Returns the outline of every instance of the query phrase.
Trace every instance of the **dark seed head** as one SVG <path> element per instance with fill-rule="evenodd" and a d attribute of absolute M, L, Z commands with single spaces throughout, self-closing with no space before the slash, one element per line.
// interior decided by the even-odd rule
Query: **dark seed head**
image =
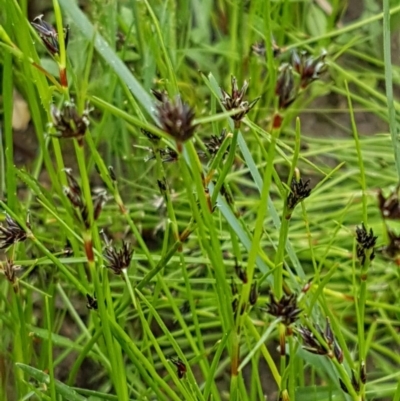
<path fill-rule="evenodd" d="M 357 252 L 357 256 L 360 261 L 361 265 L 364 265 L 368 252 L 371 261 L 374 257 L 374 247 L 376 243 L 377 237 L 378 236 L 374 236 L 372 228 L 368 232 L 363 222 L 361 227 L 357 227 L 356 230 Z"/>
<path fill-rule="evenodd" d="M 130 244 L 124 241 L 122 243 L 122 249 L 118 250 L 108 243 L 105 250 L 104 257 L 108 263 L 107 267 L 111 269 L 116 275 L 120 275 L 124 269 L 127 269 L 130 265 L 133 253 Z"/>
<path fill-rule="evenodd" d="M 53 121 L 53 125 L 57 132 L 57 135 L 63 138 L 75 138 L 81 141 L 89 125 L 89 117 L 90 109 L 86 108 L 80 116 L 73 101 L 69 102 L 65 102 L 62 108 L 60 109 L 53 105 L 51 107 L 51 113 Z"/>
<path fill-rule="evenodd" d="M 182 379 L 186 373 L 187 372 L 187 368 L 183 361 L 179 358 L 175 359 L 171 358 L 171 362 L 176 366 L 177 370 L 177 374 L 179 379 Z"/>
<path fill-rule="evenodd" d="M 258 56 L 265 57 L 267 53 L 265 41 L 262 40 L 253 44 L 252 47 L 253 52 Z M 276 43 L 276 42 L 273 37 L 272 40 L 272 53 L 274 58 L 278 57 L 281 54 L 282 50 Z"/>
<path fill-rule="evenodd" d="M 236 284 L 233 277 L 231 277 L 231 284 L 230 284 L 232 295 L 235 297 L 238 293 L 237 285 Z"/>
<path fill-rule="evenodd" d="M 195 115 L 194 110 L 186 103 L 181 100 L 180 96 L 176 96 L 173 100 L 169 99 L 166 95 L 162 94 L 161 99 L 156 106 L 157 117 L 158 117 L 161 129 L 173 137 L 177 142 L 182 143 L 193 137 L 196 126 L 193 123 Z"/>
<path fill-rule="evenodd" d="M 297 329 L 298 335 L 299 333 L 303 341 L 304 347 L 308 352 L 319 355 L 327 355 L 328 351 L 323 344 L 321 344 L 311 331 L 306 327 L 302 326 L 299 326 L 301 327 Z"/>
<path fill-rule="evenodd" d="M 215 135 L 212 135 L 209 141 L 205 143 L 205 145 L 209 153 L 213 156 L 217 154 L 225 139 L 226 135 L 226 129 L 223 129 L 219 137 Z M 229 150 L 229 146 L 228 146 L 225 152 L 224 156 L 227 154 Z"/>
<path fill-rule="evenodd" d="M 240 122 L 245 116 L 255 105 L 260 98 L 260 96 L 251 102 L 245 101 L 243 100 L 249 85 L 247 81 L 245 81 L 241 89 L 239 90 L 236 78 L 233 75 L 231 78 L 231 93 L 230 95 L 221 88 L 222 95 L 223 97 L 221 101 L 223 105 L 227 111 L 238 110 L 238 112 L 231 117 L 235 122 L 235 126 L 240 126 Z"/>
<path fill-rule="evenodd" d="M 10 259 L 8 259 L 2 263 L 2 272 L 8 281 L 16 288 L 17 284 L 17 276 L 16 272 L 21 269 L 21 266 L 17 265 L 15 265 L 13 261 Z"/>
<path fill-rule="evenodd" d="M 161 194 L 164 195 L 167 189 L 167 186 L 165 177 L 164 176 L 161 180 L 157 180 L 157 183 Z"/>
<path fill-rule="evenodd" d="M 356 377 L 354 371 L 352 371 L 351 382 L 353 387 L 356 392 L 359 392 L 360 388 L 360 386 L 359 382 Z"/>
<path fill-rule="evenodd" d="M 379 189 L 378 194 L 378 202 L 381 213 L 383 218 L 392 219 L 400 219 L 400 205 L 398 192 L 399 188 L 397 186 L 396 190 L 390 193 L 388 197 L 385 197 L 381 189 Z"/>
<path fill-rule="evenodd" d="M 325 329 L 324 336 L 328 345 L 330 346 L 333 344 L 334 340 L 334 335 L 331 327 L 329 318 L 326 318 L 326 325 Z"/>
<path fill-rule="evenodd" d="M 295 178 L 292 179 L 291 188 L 290 186 L 291 191 L 287 199 L 287 206 L 290 211 L 291 211 L 295 208 L 297 204 L 309 196 L 311 192 L 311 188 L 309 188 L 309 184 L 310 180 L 304 181 L 300 178 L 298 182 Z"/>
<path fill-rule="evenodd" d="M 389 240 L 389 244 L 385 246 L 384 246 L 382 250 L 384 255 L 389 258 L 395 258 L 399 256 L 400 254 L 400 236 L 398 236 L 395 232 L 391 230 L 387 227 L 387 232 Z"/>
<path fill-rule="evenodd" d="M 300 87 L 305 88 L 311 83 L 316 80 L 320 78 L 321 74 L 327 70 L 327 65 L 325 61 L 326 55 L 327 55 L 326 51 L 323 51 L 320 56 L 316 57 L 310 56 L 304 51 L 297 53 L 295 50 L 292 54 L 292 66 L 300 76 Z"/>
<path fill-rule="evenodd" d="M 339 378 L 339 383 L 342 390 L 343 391 L 348 394 L 349 394 L 349 392 L 347 388 L 347 387 L 343 381 Z"/>
<path fill-rule="evenodd" d="M 86 305 L 88 309 L 92 309 L 97 310 L 98 308 L 98 303 L 96 298 L 91 296 L 90 294 L 86 294 L 87 299 L 87 303 Z"/>
<path fill-rule="evenodd" d="M 339 346 L 336 340 L 335 340 L 333 344 L 333 349 L 335 357 L 339 363 L 343 363 L 344 357 L 342 349 Z"/>
<path fill-rule="evenodd" d="M 74 177 L 72 173 L 72 169 L 68 168 L 65 168 L 64 171 L 66 173 L 68 184 L 69 185 L 63 188 L 64 193 L 68 199 L 75 210 L 75 214 L 78 220 L 79 220 L 86 226 L 84 227 L 89 227 L 89 220 L 88 211 L 84 199 L 82 195 L 81 187 L 80 186 Z"/>
<path fill-rule="evenodd" d="M 154 134 L 153 133 L 142 128 L 141 131 L 149 140 L 155 144 L 159 143 L 160 139 L 160 137 L 158 135 Z"/>
<path fill-rule="evenodd" d="M 288 108 L 295 100 L 297 96 L 297 90 L 295 85 L 292 67 L 288 64 L 284 63 L 286 64 L 282 64 L 279 70 L 279 74 L 277 80 L 275 90 L 276 95 L 279 97 L 279 109 L 283 110 Z"/>
<path fill-rule="evenodd" d="M 103 188 L 96 188 L 92 190 L 93 207 L 94 211 L 93 215 L 94 221 L 98 219 L 103 208 L 108 199 L 107 191 Z"/>
<path fill-rule="evenodd" d="M 299 314 L 301 313 L 301 309 L 297 307 L 297 298 L 295 294 L 289 295 L 283 295 L 280 300 L 275 297 L 271 291 L 269 294 L 270 298 L 270 302 L 267 306 L 266 312 L 276 317 L 280 317 L 285 325 L 288 326 L 295 322 L 298 318 Z"/>
<path fill-rule="evenodd" d="M 166 91 L 165 90 L 161 90 L 151 89 L 151 92 L 156 99 L 161 102 L 163 102 L 165 98 L 168 98 L 168 95 Z"/>
<path fill-rule="evenodd" d="M 113 166 L 108 166 L 108 170 L 111 180 L 115 182 L 116 181 L 117 181 L 116 175 Z"/>
<path fill-rule="evenodd" d="M 7 214 L 6 215 L 6 226 L 0 225 L 0 250 L 7 248 L 15 243 L 25 241 L 27 237 L 26 233 L 22 227 Z M 29 222 L 27 225 L 29 226 Z"/>
<path fill-rule="evenodd" d="M 58 33 L 56 29 L 50 24 L 42 19 L 44 15 L 40 15 L 35 17 L 31 24 L 35 28 L 47 49 L 53 56 L 59 54 L 59 42 Z M 67 48 L 69 37 L 69 27 L 68 25 L 63 29 L 65 48 Z"/>
<path fill-rule="evenodd" d="M 257 282 L 254 282 L 251 287 L 249 297 L 249 302 L 251 305 L 255 305 L 257 303 L 258 295 L 258 289 Z"/>
<path fill-rule="evenodd" d="M 245 284 L 246 284 L 248 280 L 247 275 L 247 273 L 245 269 L 236 261 L 235 266 L 235 271 L 240 280 Z"/>
<path fill-rule="evenodd" d="M 178 159 L 178 153 L 173 149 L 169 147 L 165 147 L 167 148 L 161 149 L 159 151 L 161 158 L 164 163 L 172 162 L 176 162 Z"/>

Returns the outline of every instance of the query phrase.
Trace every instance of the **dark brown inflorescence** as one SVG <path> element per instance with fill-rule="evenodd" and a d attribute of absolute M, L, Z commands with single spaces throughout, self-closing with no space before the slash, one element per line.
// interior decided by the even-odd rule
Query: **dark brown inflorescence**
<path fill-rule="evenodd" d="M 393 231 L 388 228 L 387 227 L 387 231 L 389 242 L 389 244 L 383 247 L 382 250 L 384 255 L 389 258 L 397 258 L 400 254 L 400 236 L 399 236 Z"/>
<path fill-rule="evenodd" d="M 177 370 L 177 374 L 179 379 L 182 379 L 186 373 L 187 372 L 187 368 L 183 361 L 179 358 L 176 359 L 172 358 L 169 360 L 176 366 Z"/>
<path fill-rule="evenodd" d="M 78 112 L 74 102 L 70 101 L 71 102 L 65 102 L 62 108 L 60 109 L 53 105 L 51 107 L 51 113 L 53 121 L 53 125 L 57 132 L 57 136 L 64 138 L 75 138 L 82 144 L 82 139 L 85 134 L 87 129 L 89 125 L 89 117 L 90 109 L 86 108 L 80 116 Z"/>
<path fill-rule="evenodd" d="M 119 250 L 116 249 L 109 244 L 107 246 L 105 250 L 104 257 L 108 263 L 107 267 L 111 269 L 116 275 L 121 275 L 122 271 L 130 266 L 131 261 L 133 252 L 129 243 L 122 241 L 122 248 Z"/>
<path fill-rule="evenodd" d="M 256 281 L 252 283 L 249 296 L 249 301 L 250 305 L 254 305 L 257 303 L 258 297 L 258 286 Z"/>
<path fill-rule="evenodd" d="M 343 363 L 343 353 L 338 344 L 336 340 L 333 332 L 331 327 L 329 319 L 327 317 L 326 324 L 324 332 L 317 324 L 315 327 L 317 331 L 323 340 L 323 342 L 318 339 L 313 333 L 313 332 L 306 327 L 302 326 L 296 330 L 301 337 L 303 341 L 303 348 L 309 352 L 318 355 L 325 355 L 331 358 L 335 358 L 339 363 Z"/>
<path fill-rule="evenodd" d="M 66 174 L 68 182 L 68 186 L 64 187 L 64 192 L 71 204 L 76 210 L 76 214 L 79 220 L 84 224 L 87 229 L 90 225 L 88 211 L 85 200 L 83 196 L 82 191 L 80 186 L 72 174 L 72 169 L 66 167 L 64 170 Z M 98 219 L 103 208 L 108 199 L 107 192 L 103 188 L 99 188 L 92 191 L 93 212 L 93 216 L 94 220 Z"/>
<path fill-rule="evenodd" d="M 372 228 L 368 232 L 363 222 L 361 226 L 356 228 L 357 252 L 357 256 L 360 261 L 361 265 L 364 265 L 367 255 L 369 255 L 369 260 L 372 261 L 374 257 L 374 247 L 376 243 L 377 237 L 378 236 L 374 236 Z"/>
<path fill-rule="evenodd" d="M 21 266 L 17 265 L 15 265 L 13 261 L 10 259 L 5 260 L 7 261 L 2 262 L 2 271 L 7 280 L 14 286 L 16 286 L 17 282 L 17 277 L 16 272 L 21 269 Z"/>
<path fill-rule="evenodd" d="M 95 221 L 99 218 L 100 214 L 108 199 L 107 191 L 103 188 L 101 187 L 97 187 L 99 188 L 93 188 L 91 192 L 92 199 L 93 205 L 93 217 Z"/>
<path fill-rule="evenodd" d="M 297 96 L 297 89 L 295 83 L 292 67 L 286 63 L 280 66 L 279 73 L 276 84 L 275 92 L 279 99 L 279 109 L 284 110 L 288 108 L 295 100 Z"/>
<path fill-rule="evenodd" d="M 262 41 L 257 42 L 252 45 L 252 49 L 254 53 L 258 56 L 265 57 L 267 53 L 266 49 L 266 45 L 264 40 L 260 40 Z M 275 39 L 273 37 L 271 40 L 272 49 L 272 53 L 274 58 L 278 57 L 282 52 L 282 50 L 276 43 Z"/>
<path fill-rule="evenodd" d="M 7 214 L 6 217 L 6 226 L 0 225 L 0 250 L 7 248 L 15 243 L 20 242 L 26 240 L 27 235 L 24 229 L 15 221 Z"/>
<path fill-rule="evenodd" d="M 38 15 L 31 23 L 31 24 L 39 34 L 39 35 L 47 49 L 53 56 L 59 54 L 59 42 L 58 33 L 56 29 L 50 24 L 42 19 L 44 15 Z M 65 48 L 67 48 L 69 37 L 69 29 L 68 24 L 63 30 Z"/>
<path fill-rule="evenodd" d="M 86 305 L 88 309 L 98 310 L 98 303 L 96 298 L 91 296 L 90 294 L 86 294 L 87 299 L 87 303 Z"/>
<path fill-rule="evenodd" d="M 154 150 L 150 149 L 151 153 L 145 160 L 146 162 L 152 160 L 156 158 L 155 152 L 158 152 L 160 155 L 162 163 L 175 162 L 178 160 L 178 153 L 173 149 L 169 147 L 164 147 L 166 148 L 162 148 Z"/>
<path fill-rule="evenodd" d="M 309 184 L 310 180 L 305 181 L 305 183 L 301 178 L 297 181 L 294 177 L 292 180 L 291 187 L 290 186 L 291 191 L 287 199 L 287 206 L 289 210 L 293 210 L 299 202 L 300 202 L 309 196 L 311 192 L 311 188 L 309 188 Z"/>
<path fill-rule="evenodd" d="M 297 306 L 297 298 L 295 294 L 289 295 L 291 296 L 283 295 L 279 301 L 272 292 L 269 293 L 270 298 L 270 302 L 267 306 L 266 312 L 276 317 L 281 318 L 282 322 L 285 326 L 289 326 L 297 320 L 302 310 Z"/>
<path fill-rule="evenodd" d="M 327 70 L 327 65 L 325 59 L 327 54 L 325 50 L 316 58 L 310 55 L 305 51 L 298 53 L 295 50 L 292 54 L 292 65 L 295 70 L 300 76 L 300 88 L 304 89 L 311 83 L 316 80 L 320 78 L 321 74 Z"/>
<path fill-rule="evenodd" d="M 158 144 L 161 138 L 157 135 L 147 130 L 142 128 L 141 131 L 147 138 L 150 141 L 155 144 Z"/>
<path fill-rule="evenodd" d="M 209 153 L 213 156 L 217 154 L 223 143 L 226 137 L 227 132 L 226 129 L 223 129 L 220 135 L 221 136 L 212 135 L 208 142 L 205 142 L 205 145 Z M 225 156 L 228 152 L 230 146 L 228 146 L 224 154 Z"/>
<path fill-rule="evenodd" d="M 400 219 L 400 205 L 398 192 L 400 190 L 397 186 L 396 190 L 389 194 L 389 196 L 385 197 L 382 191 L 383 190 L 379 190 L 378 195 L 378 201 L 381 212 L 383 218 L 392 219 Z"/>
<path fill-rule="evenodd" d="M 174 138 L 177 143 L 182 143 L 191 138 L 194 134 L 196 126 L 193 123 L 195 115 L 194 109 L 190 107 L 187 103 L 184 103 L 179 95 L 174 98 L 176 99 L 171 99 L 163 92 L 153 91 L 153 94 L 157 93 L 156 97 L 159 101 L 156 106 L 157 115 L 161 129 Z"/>
<path fill-rule="evenodd" d="M 235 121 L 235 128 L 240 127 L 240 122 L 245 116 L 255 105 L 260 98 L 259 97 L 250 102 L 243 100 L 249 85 L 248 81 L 244 81 L 242 88 L 239 90 L 236 78 L 233 75 L 231 78 L 231 93 L 230 95 L 221 88 L 221 90 L 223 97 L 221 101 L 223 105 L 227 111 L 236 110 L 237 108 L 238 112 L 230 117 Z"/>

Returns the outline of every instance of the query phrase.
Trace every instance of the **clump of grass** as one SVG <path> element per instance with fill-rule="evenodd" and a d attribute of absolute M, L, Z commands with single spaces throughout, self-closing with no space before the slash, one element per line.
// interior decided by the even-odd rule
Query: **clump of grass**
<path fill-rule="evenodd" d="M 397 19 L 400 7 L 384 2 L 384 12 L 343 26 L 337 20 L 343 11 L 337 1 L 329 11 L 316 2 L 219 2 L 213 9 L 208 2 L 124 2 L 95 3 L 84 12 L 68 0 L 54 0 L 51 14 L 28 19 L 26 2 L 0 2 L 6 12 L 0 16 L 0 61 L 2 69 L 2 129 L 0 206 L 4 213 L 0 222 L 1 276 L 0 399 L 241 400 L 281 399 L 285 400 L 400 399 L 398 332 L 399 273 L 398 192 L 396 129 L 397 104 L 391 87 L 398 71 L 390 62 L 390 16 Z M 12 121 L 14 87 L 20 91 L 28 104 L 39 149 L 35 158 L 21 168 L 15 166 Z M 364 136 L 359 116 L 376 121 L 375 135 Z M 384 61 L 373 39 L 382 32 L 378 21 L 384 17 Z M 328 108 L 333 98 L 341 98 L 348 107 Z M 392 135 L 380 135 L 379 124 L 388 125 Z M 91 360 L 95 369 L 88 374 L 83 365 Z M 380 89 L 385 80 L 388 100 Z"/>

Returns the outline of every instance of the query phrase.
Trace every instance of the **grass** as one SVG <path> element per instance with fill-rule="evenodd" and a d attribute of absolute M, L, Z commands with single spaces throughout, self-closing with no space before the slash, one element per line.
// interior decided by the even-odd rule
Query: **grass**
<path fill-rule="evenodd" d="M 365 0 L 365 10 L 357 20 L 343 24 L 344 2 L 272 1 L 168 1 L 86 2 L 81 10 L 73 0 L 53 0 L 51 11 L 44 16 L 40 36 L 27 16 L 27 0 L 0 0 L 0 44 L 1 110 L 0 244 L 2 248 L 0 287 L 0 400 L 266 400 L 400 400 L 399 197 L 398 90 L 400 72 L 391 44 L 397 41 L 400 6 L 393 1 Z M 38 148 L 34 159 L 16 167 L 12 120 L 14 87 L 28 104 Z M 238 92 L 246 80 L 250 85 L 245 93 Z M 232 76 L 236 77 L 238 88 L 231 91 Z M 330 3 L 329 13 L 319 6 Z M 64 41 L 69 24 L 69 43 Z"/>

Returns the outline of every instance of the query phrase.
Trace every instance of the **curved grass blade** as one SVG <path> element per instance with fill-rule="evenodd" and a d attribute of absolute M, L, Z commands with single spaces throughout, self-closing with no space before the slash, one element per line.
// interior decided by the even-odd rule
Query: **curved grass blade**
<path fill-rule="evenodd" d="M 64 384 L 57 380 L 55 380 L 55 387 L 58 394 L 62 396 L 71 401 L 85 401 L 86 398 L 80 395 L 72 388 Z M 50 383 L 50 376 L 42 371 L 25 364 L 20 363 L 16 363 L 16 366 L 32 377 L 36 380 L 47 385 L 51 384 Z"/>
<path fill-rule="evenodd" d="M 70 0 L 58 0 L 65 14 L 68 15 L 73 22 L 81 31 L 84 37 L 90 42 L 95 35 L 94 44 L 97 51 L 103 58 L 106 63 L 111 67 L 121 80 L 121 81 L 125 83 L 137 100 L 144 108 L 150 116 L 154 119 L 153 110 L 153 103 L 150 96 L 135 77 L 131 73 L 123 62 L 113 50 L 102 36 L 96 31 L 92 24 L 82 11 L 79 8 L 76 3 Z"/>

